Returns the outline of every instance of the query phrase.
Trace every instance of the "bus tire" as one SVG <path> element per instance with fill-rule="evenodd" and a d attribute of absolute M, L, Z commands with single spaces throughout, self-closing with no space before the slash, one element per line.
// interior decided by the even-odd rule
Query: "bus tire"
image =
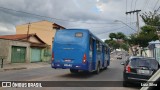
<path fill-rule="evenodd" d="M 107 70 L 108 67 L 107 66 L 103 69 L 106 70 Z"/>
<path fill-rule="evenodd" d="M 70 72 L 73 73 L 78 73 L 78 70 L 72 69 L 70 69 Z"/>
<path fill-rule="evenodd" d="M 100 70 L 100 64 L 99 62 L 96 70 L 95 73 L 98 74 L 99 74 Z"/>

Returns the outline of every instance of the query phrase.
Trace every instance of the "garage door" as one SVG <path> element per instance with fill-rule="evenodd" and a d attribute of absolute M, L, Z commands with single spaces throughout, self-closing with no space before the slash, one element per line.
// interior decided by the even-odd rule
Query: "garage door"
<path fill-rule="evenodd" d="M 24 63 L 25 62 L 26 52 L 26 47 L 14 46 L 12 46 L 12 50 L 11 61 L 13 63 Z"/>
<path fill-rule="evenodd" d="M 31 48 L 31 62 L 40 62 L 41 60 L 41 49 L 37 48 Z"/>

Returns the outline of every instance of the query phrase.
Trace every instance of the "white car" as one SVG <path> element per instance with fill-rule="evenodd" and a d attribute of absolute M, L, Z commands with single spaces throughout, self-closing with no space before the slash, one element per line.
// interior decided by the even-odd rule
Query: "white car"
<path fill-rule="evenodd" d="M 120 54 L 115 56 L 117 59 L 122 59 L 122 55 Z"/>

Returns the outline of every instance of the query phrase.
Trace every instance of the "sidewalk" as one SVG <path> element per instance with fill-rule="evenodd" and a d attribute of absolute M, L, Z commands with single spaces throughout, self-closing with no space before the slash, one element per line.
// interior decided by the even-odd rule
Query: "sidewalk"
<path fill-rule="evenodd" d="M 3 65 L 3 68 L 0 68 L 0 72 L 12 70 L 16 70 L 29 69 L 37 68 L 44 67 L 50 67 L 50 66 L 49 62 L 37 62 L 33 63 L 14 63 Z"/>

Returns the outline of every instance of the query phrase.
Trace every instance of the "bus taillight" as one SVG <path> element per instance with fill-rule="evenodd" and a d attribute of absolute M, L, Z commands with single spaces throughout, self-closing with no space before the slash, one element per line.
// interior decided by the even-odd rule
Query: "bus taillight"
<path fill-rule="evenodd" d="M 52 54 L 52 62 L 54 59 L 54 51 Z"/>
<path fill-rule="evenodd" d="M 87 59 L 87 57 L 85 53 L 83 56 L 83 61 L 81 62 L 86 63 Z"/>

